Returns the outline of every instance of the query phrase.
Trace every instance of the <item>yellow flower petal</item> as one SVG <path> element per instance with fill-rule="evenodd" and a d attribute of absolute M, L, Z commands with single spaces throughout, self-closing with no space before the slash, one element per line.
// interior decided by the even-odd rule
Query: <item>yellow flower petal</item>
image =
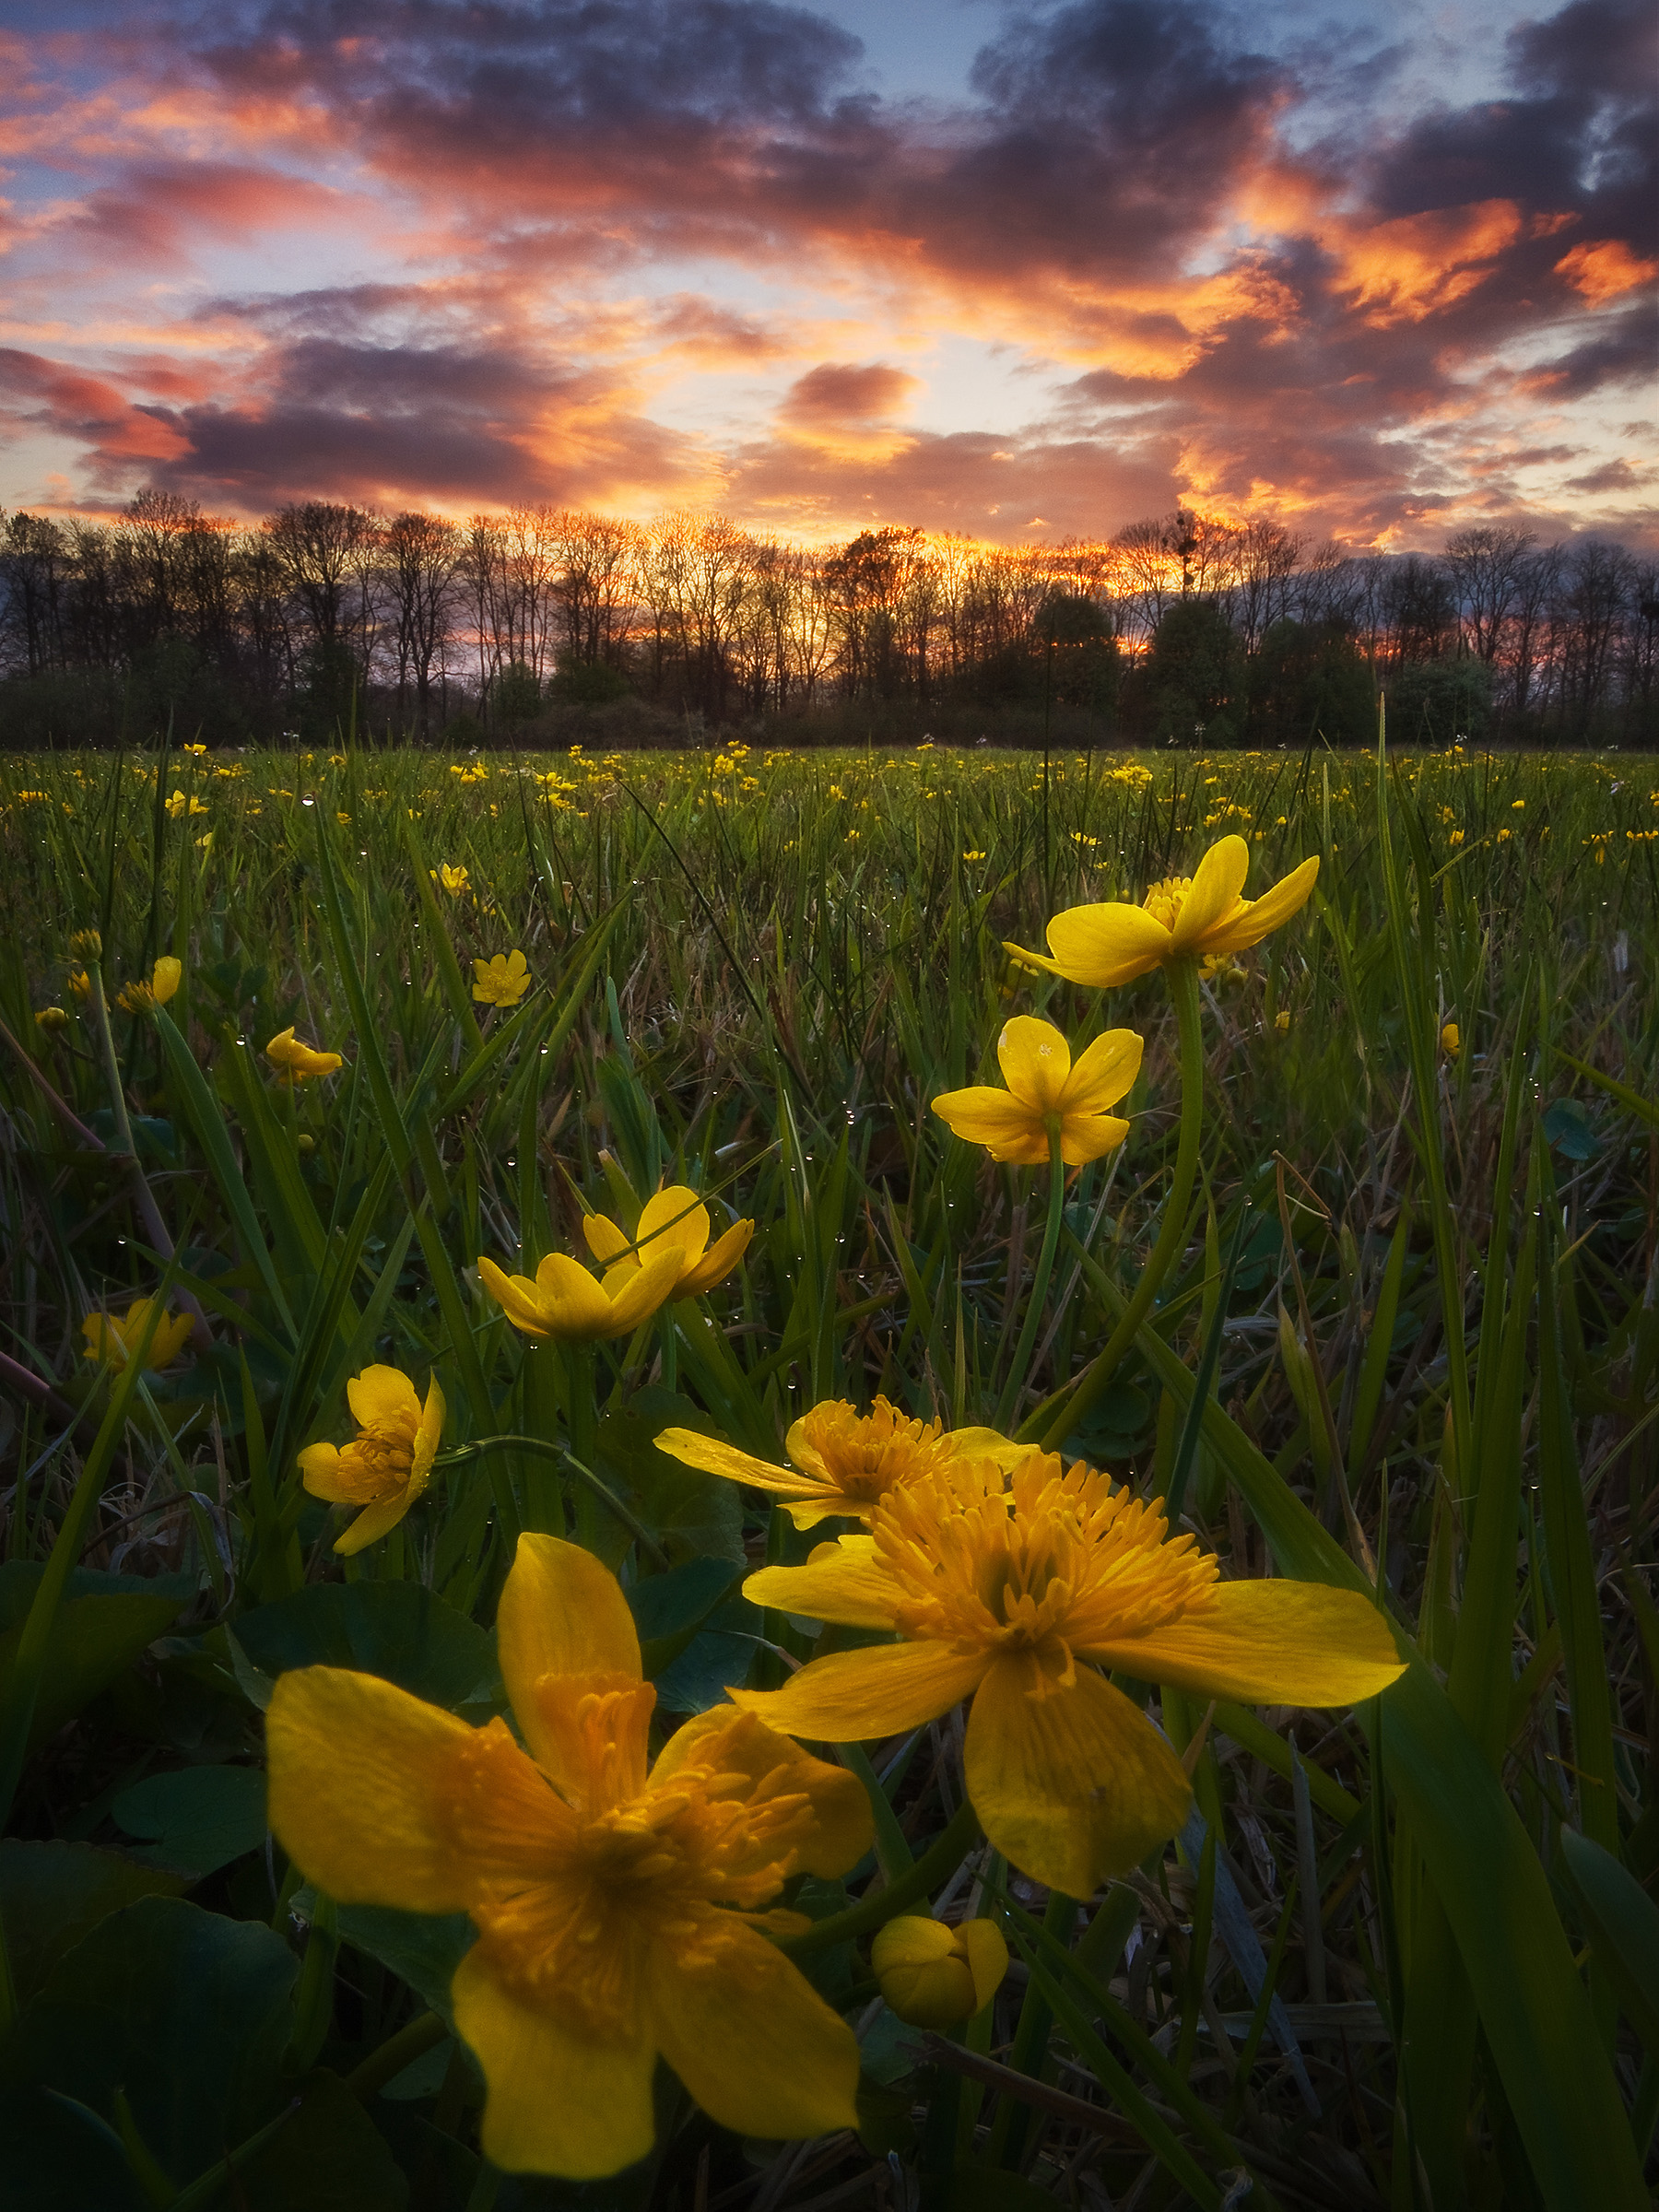
<path fill-rule="evenodd" d="M 1193 877 L 1171 932 L 1174 952 L 1189 957 L 1201 951 L 1231 948 L 1216 940 L 1217 925 L 1230 920 L 1239 904 L 1249 865 L 1249 846 L 1241 837 L 1231 835 L 1223 838 L 1205 853 Z"/>
<path fill-rule="evenodd" d="M 319 1665 L 283 1674 L 276 1682 L 266 1716 L 268 1818 L 277 1840 L 311 1879 L 337 1900 L 442 1914 L 465 1908 L 471 1887 L 467 1866 L 453 1848 L 446 1815 L 459 1760 L 475 1735 L 466 1724 L 374 1676 Z"/>
<path fill-rule="evenodd" d="M 369 1505 L 354 1518 L 335 1541 L 333 1549 L 339 1556 L 353 1556 L 391 1531 L 407 1513 L 419 1492 L 411 1485 L 394 1498 Z"/>
<path fill-rule="evenodd" d="M 537 1297 L 537 1284 L 522 1276 L 507 1276 L 487 1254 L 477 1260 L 477 1271 L 486 1289 L 513 1324 L 535 1338 L 545 1338 L 550 1335 L 542 1301 Z"/>
<path fill-rule="evenodd" d="M 543 1309 L 556 1335 L 579 1340 L 610 1335 L 615 1315 L 614 1305 L 598 1281 L 580 1263 L 565 1254 L 557 1253 L 545 1256 L 537 1268 L 534 1288 L 541 1296 Z"/>
<path fill-rule="evenodd" d="M 744 1594 L 755 1604 L 841 1625 L 874 1629 L 895 1628 L 897 1594 L 891 1578 L 876 1561 L 873 1545 L 868 1535 L 848 1535 L 802 1567 L 773 1566 L 757 1571 L 744 1583 Z"/>
<path fill-rule="evenodd" d="M 150 989 L 156 1005 L 165 1005 L 175 995 L 182 979 L 182 962 L 173 956 L 163 956 L 156 960 L 153 967 Z"/>
<path fill-rule="evenodd" d="M 441 1439 L 447 1408 L 435 1374 L 429 1378 L 429 1391 L 415 1439 L 410 1485 L 412 1494 L 417 1495 L 425 1488 Z"/>
<path fill-rule="evenodd" d="M 1257 900 L 1248 904 L 1225 930 L 1225 941 L 1217 948 L 1230 952 L 1250 948 L 1299 912 L 1311 896 L 1321 863 L 1316 854 L 1303 861 L 1293 872 Z"/>
<path fill-rule="evenodd" d="M 675 1426 L 659 1433 L 654 1440 L 658 1448 L 689 1465 L 730 1480 L 757 1487 L 786 1498 L 815 1498 L 823 1488 L 822 1480 L 770 1464 L 721 1440 Z"/>
<path fill-rule="evenodd" d="M 695 1261 L 707 1250 L 712 1228 L 710 1214 L 694 1191 L 685 1186 L 669 1186 L 649 1197 L 641 1209 L 637 1238 L 641 1264 L 652 1258 L 653 1243 L 679 1245 L 688 1260 Z"/>
<path fill-rule="evenodd" d="M 621 2041 L 603 2041 L 574 2019 L 568 2024 L 526 2003 L 502 1982 L 479 1946 L 473 1947 L 457 1969 L 452 1994 L 457 2030 L 479 2060 L 488 2089 L 480 2139 L 485 2155 L 504 2171 L 549 2173 L 573 2180 L 600 2179 L 636 2162 L 649 2153 L 655 2136 L 652 2088 L 655 2053 L 649 2026 L 642 2018 L 631 2036 Z"/>
<path fill-rule="evenodd" d="M 677 1287 L 676 1296 L 684 1297 L 701 1295 L 723 1280 L 737 1264 L 749 1245 L 754 1232 L 754 1221 L 746 1219 L 737 1222 L 728 1229 L 690 1271 L 682 1275 Z"/>
<path fill-rule="evenodd" d="M 632 1616 L 615 1577 L 583 1547 L 547 1535 L 522 1534 L 502 1590 L 497 1618 L 499 1661 L 512 1707 L 533 1757 L 557 1781 L 560 1781 L 559 1736 L 543 1712 L 537 1691 L 542 1679 L 598 1672 L 640 1678 L 640 1647 Z"/>
<path fill-rule="evenodd" d="M 1094 1039 L 1074 1064 L 1061 1099 L 1062 1111 L 1068 1115 L 1076 1113 L 1103 1114 L 1131 1090 L 1139 1071 L 1144 1051 L 1144 1039 L 1132 1030 L 1121 1029 L 1107 1031 Z"/>
<path fill-rule="evenodd" d="M 406 1416 L 418 1420 L 421 1412 L 420 1402 L 411 1381 L 402 1371 L 386 1365 L 371 1365 L 347 1383 L 347 1397 L 352 1415 L 361 1428 L 369 1428 L 378 1421 Z"/>
<path fill-rule="evenodd" d="M 811 1988 L 798 1970 L 759 1933 L 737 1924 L 724 1931 L 715 1963 L 702 1969 L 683 1967 L 664 1946 L 653 1953 L 649 1981 L 650 2006 L 662 2053 L 697 2101 L 716 2122 L 740 2135 L 768 2139 L 810 2137 L 857 2125 L 855 2098 L 859 2064 L 857 2044 L 851 2030 Z"/>
<path fill-rule="evenodd" d="M 1103 1878 L 1128 1871 L 1159 1841 L 1179 1830 L 1190 1804 L 1190 1789 L 1181 1763 L 1144 1714 L 1099 1674 L 1078 1665 L 1070 1685 L 1059 1683 L 1030 1652 L 997 1658 L 986 1675 L 968 1716 L 965 1770 L 969 1795 L 991 1843 L 1029 1877 L 1075 1898 L 1087 1899 Z"/>
<path fill-rule="evenodd" d="M 873 1818 L 868 1795 L 860 1781 L 848 1769 L 816 1759 L 756 1716 L 727 1706 L 717 1706 L 686 1723 L 670 1738 L 651 1773 L 650 1789 L 672 1786 L 674 1777 L 689 1762 L 711 1766 L 718 1772 L 746 1776 L 749 1786 L 739 1794 L 752 1799 L 759 1785 L 771 1778 L 767 1795 L 799 1792 L 810 1799 L 817 1822 L 816 1831 L 797 1850 L 797 1869 L 829 1878 L 844 1872 L 868 1851 L 873 1834 Z"/>
<path fill-rule="evenodd" d="M 1063 1164 L 1069 1166 L 1087 1164 L 1123 1144 L 1131 1133 L 1131 1124 L 1108 1114 L 1066 1114 L 1062 1125 L 1061 1156 Z"/>
<path fill-rule="evenodd" d="M 1071 1051 L 1064 1033 L 1049 1021 L 1019 1015 L 1006 1023 L 997 1041 L 998 1062 L 1008 1091 L 1037 1118 L 1059 1110 L 1061 1097 L 1071 1069 Z"/>
<path fill-rule="evenodd" d="M 1090 1655 L 1138 1677 L 1247 1704 L 1344 1705 L 1376 1695 L 1406 1670 L 1386 1619 L 1361 1592 L 1277 1579 L 1216 1583 L 1211 1605 L 1163 1628 L 1090 1647 Z"/>
<path fill-rule="evenodd" d="M 995 1160 L 1033 1167 L 1048 1163 L 1051 1145 L 1041 1117 L 1009 1092 L 989 1086 L 974 1086 L 939 1096 L 932 1101 L 932 1109 L 963 1141 L 983 1145 Z"/>
<path fill-rule="evenodd" d="M 356 1488 L 340 1477 L 341 1452 L 334 1444 L 324 1442 L 306 1447 L 296 1455 L 304 1488 L 311 1495 L 332 1501 L 355 1502 Z"/>
<path fill-rule="evenodd" d="M 985 1918 L 977 1918 L 961 1924 L 956 1932 L 967 1953 L 974 1983 L 975 2010 L 982 2009 L 997 1990 L 1006 1976 L 1010 1961 L 1006 1942 L 995 1922 Z"/>
<path fill-rule="evenodd" d="M 1068 910 L 1050 920 L 1046 934 L 1055 971 L 1070 981 L 1099 988 L 1115 988 L 1145 973 L 1169 958 L 1174 943 L 1170 930 L 1144 908 L 1112 902 L 1086 905 Z"/>
<path fill-rule="evenodd" d="M 735 1704 L 758 1713 L 770 1725 L 809 1739 L 834 1742 L 861 1741 L 898 1734 L 941 1716 L 975 1689 L 991 1661 L 985 1651 L 957 1652 L 946 1644 L 929 1641 L 869 1647 L 813 1661 L 774 1693 L 727 1689 Z M 751 1594 L 756 1577 L 745 1587 Z"/>
<path fill-rule="evenodd" d="M 630 1240 L 619 1226 L 603 1215 L 592 1214 L 583 1217 L 582 1224 L 583 1238 L 594 1258 L 603 1265 L 610 1264 L 629 1252 Z"/>

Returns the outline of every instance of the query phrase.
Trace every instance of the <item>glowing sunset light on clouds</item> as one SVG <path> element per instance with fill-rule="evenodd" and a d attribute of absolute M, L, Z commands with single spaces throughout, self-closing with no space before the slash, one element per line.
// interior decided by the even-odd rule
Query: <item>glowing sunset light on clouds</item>
<path fill-rule="evenodd" d="M 1018 9 L 981 0 L 781 6 L 752 0 L 282 0 L 120 7 L 45 0 L 0 27 L 0 508 L 107 512 L 147 482 L 243 517 L 308 496 L 453 512 L 542 500 L 645 516 L 667 507 L 717 507 L 744 524 L 821 537 L 890 521 L 1004 539 L 1102 535 L 1182 500 L 1363 544 L 1438 545 L 1451 528 L 1499 519 L 1658 541 L 1652 437 L 1655 223 L 1653 32 L 1647 0 L 1581 0 L 1540 16 L 1492 0 L 1448 13 L 1375 0 L 1092 0 Z"/>

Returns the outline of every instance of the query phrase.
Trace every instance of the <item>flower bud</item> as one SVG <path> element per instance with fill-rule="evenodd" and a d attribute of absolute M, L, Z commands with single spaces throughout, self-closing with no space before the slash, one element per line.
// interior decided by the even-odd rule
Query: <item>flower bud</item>
<path fill-rule="evenodd" d="M 69 941 L 71 952 L 83 960 L 101 959 L 101 937 L 99 931 L 88 929 L 73 933 Z"/>
<path fill-rule="evenodd" d="M 182 968 L 181 960 L 171 956 L 164 956 L 155 960 L 149 988 L 155 1004 L 159 1006 L 167 1004 L 176 994 L 182 979 Z"/>
<path fill-rule="evenodd" d="M 1442 1027 L 1441 1033 L 1441 1045 L 1446 1056 L 1454 1061 L 1459 1055 L 1461 1045 L 1459 1027 L 1455 1022 L 1447 1022 Z"/>
<path fill-rule="evenodd" d="M 57 1006 L 49 1006 L 38 1011 L 35 1017 L 37 1026 L 43 1033 L 53 1034 L 60 1032 L 68 1026 L 69 1017 L 66 1009 Z"/>
<path fill-rule="evenodd" d="M 931 1918 L 902 1916 L 887 1923 L 872 1943 L 872 1964 L 888 2006 L 902 2020 L 919 2028 L 944 2029 L 960 2024 L 977 2014 L 994 1994 L 1008 1968 L 1008 1951 L 1000 1929 L 991 1920 L 974 1919 L 954 1928 Z"/>

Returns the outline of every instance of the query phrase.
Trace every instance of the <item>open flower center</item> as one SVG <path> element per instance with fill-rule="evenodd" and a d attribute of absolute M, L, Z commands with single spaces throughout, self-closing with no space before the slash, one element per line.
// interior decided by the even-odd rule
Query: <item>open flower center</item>
<path fill-rule="evenodd" d="M 1193 879 L 1187 876 L 1159 880 L 1148 887 L 1142 902 L 1143 907 L 1166 928 L 1173 931 L 1185 900 L 1192 891 Z"/>
<path fill-rule="evenodd" d="M 451 1814 L 458 1847 L 479 1871 L 467 1908 L 498 1975 L 530 2006 L 549 2008 L 600 2039 L 621 2041 L 638 2031 L 646 1962 L 653 1947 L 667 1945 L 682 1969 L 720 1961 L 739 1918 L 753 1918 L 782 1886 L 815 1826 L 809 1796 L 786 1787 L 787 1769 L 763 1776 L 688 1761 L 660 1789 L 644 1787 L 645 1731 L 655 1695 L 649 1684 L 582 1693 L 579 1677 L 548 1677 L 540 1687 L 540 1702 L 559 1742 L 557 1783 L 526 1758 L 500 1722 L 478 1733 L 459 1761 Z"/>
<path fill-rule="evenodd" d="M 340 1452 L 340 1473 L 365 1502 L 378 1502 L 398 1495 L 406 1488 L 410 1478 L 420 1415 L 413 1408 L 377 1418 Z"/>
<path fill-rule="evenodd" d="M 1158 1504 L 1136 1500 L 1080 1463 L 1064 1473 L 1059 1456 L 1033 1452 L 1006 1480 L 991 1460 L 959 1465 L 950 1474 L 927 1474 L 886 1498 L 870 1524 L 877 1557 L 905 1592 L 896 1617 L 905 1634 L 981 1648 L 1016 1650 L 1061 1643 L 1075 1650 L 1145 1631 L 1206 1607 L 1218 1570 L 1213 1558 L 1198 1553 L 1191 1535 L 1166 1541 L 1167 1524 Z"/>
<path fill-rule="evenodd" d="M 857 1416 L 845 1405 L 820 1405 L 803 1417 L 795 1440 L 797 1463 L 815 1472 L 819 1471 L 844 1497 L 869 1503 L 938 1462 L 942 1423 L 906 1417 L 879 1396 L 869 1416 Z"/>

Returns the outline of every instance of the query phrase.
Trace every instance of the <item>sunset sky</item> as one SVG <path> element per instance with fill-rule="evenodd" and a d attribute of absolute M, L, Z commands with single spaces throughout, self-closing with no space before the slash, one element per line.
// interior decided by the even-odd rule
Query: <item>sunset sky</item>
<path fill-rule="evenodd" d="M 1578 0 L 1552 14 L 1498 0 L 1434 6 L 1413 0 L 1100 0 L 1016 9 L 990 0 L 841 0 L 808 9 L 747 0 L 306 0 L 149 6 L 0 0 L 0 507 L 109 512 L 148 482 L 247 518 L 304 495 L 453 512 L 547 501 L 646 516 L 668 507 L 715 508 L 752 526 L 818 537 L 896 521 L 1010 541 L 1102 535 L 1181 501 L 1363 545 L 1438 547 L 1452 528 L 1492 519 L 1659 545 L 1653 377 L 1659 217 L 1651 0 Z"/>

